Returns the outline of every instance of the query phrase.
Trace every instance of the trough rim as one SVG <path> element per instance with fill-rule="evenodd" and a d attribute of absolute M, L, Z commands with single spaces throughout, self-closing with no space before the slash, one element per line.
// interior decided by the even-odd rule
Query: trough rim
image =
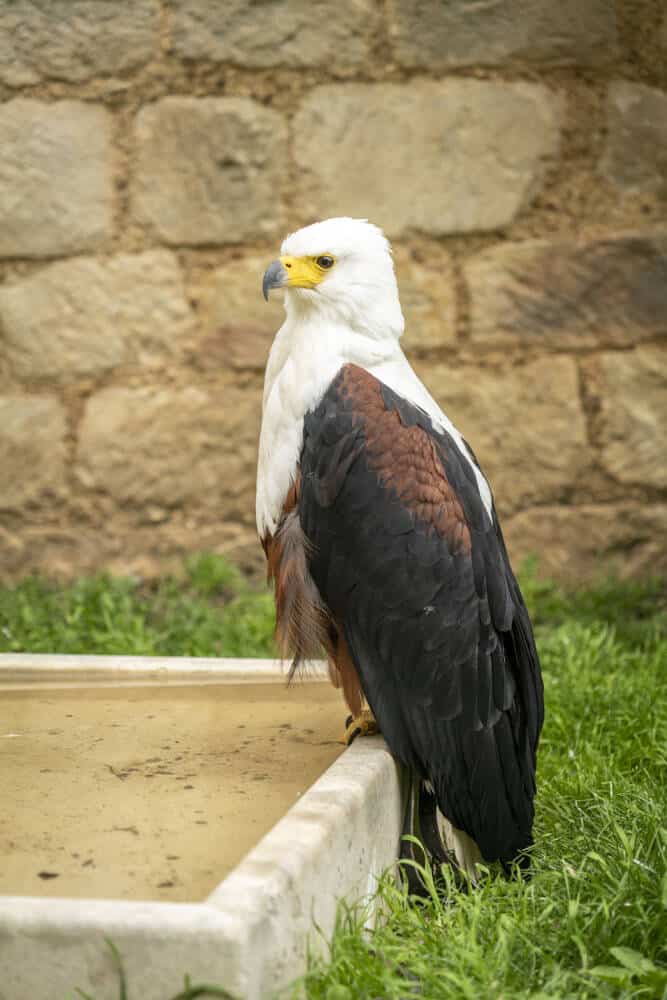
<path fill-rule="evenodd" d="M 0 895 L 0 966 L 11 971 L 4 981 L 13 1000 L 53 1000 L 54 977 L 60 976 L 64 989 L 86 988 L 101 1000 L 115 996 L 114 964 L 104 949 L 103 937 L 112 938 L 123 954 L 130 979 L 150 969 L 156 977 L 136 995 L 145 1000 L 161 1000 L 184 973 L 217 982 L 243 1000 L 262 1000 L 303 975 L 314 924 L 325 939 L 332 932 L 338 900 L 359 901 L 372 897 L 380 875 L 396 862 L 403 812 L 403 792 L 399 768 L 380 735 L 357 740 L 334 761 L 205 899 L 197 903 Z M 278 660 L 112 657 L 35 654 L 0 654 L 0 689 L 62 687 L 74 685 L 125 686 L 286 682 L 285 664 Z M 86 974 L 72 970 L 70 983 L 65 985 L 61 954 L 63 948 Z M 326 664 L 316 661 L 309 665 L 308 679 L 326 680 Z M 41 992 L 42 980 L 33 978 L 43 968 L 45 992 Z M 333 886 L 339 872 L 340 890 Z"/>
<path fill-rule="evenodd" d="M 164 657 L 115 655 L 0 653 L 0 691 L 24 685 L 63 687 L 69 685 L 129 686 L 214 684 L 265 683 L 288 683 L 289 664 L 279 659 L 245 658 Z M 297 678 L 293 682 L 327 680 L 329 676 L 326 662 L 319 660 L 304 661 Z"/>

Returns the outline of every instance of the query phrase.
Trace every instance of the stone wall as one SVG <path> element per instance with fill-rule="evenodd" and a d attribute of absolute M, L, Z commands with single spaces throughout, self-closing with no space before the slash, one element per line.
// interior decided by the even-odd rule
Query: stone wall
<path fill-rule="evenodd" d="M 382 225 L 392 238 L 407 324 L 406 347 L 420 373 L 475 448 L 493 483 L 513 554 L 538 552 L 545 572 L 579 580 L 612 561 L 623 574 L 666 568 L 667 464 L 665 460 L 667 291 L 667 7 L 662 0 L 501 0 L 341 0 L 333 7 L 291 0 L 5 0 L 0 6 L 0 571 L 5 579 L 33 570 L 69 574 L 101 567 L 150 575 L 191 549 L 216 549 L 258 566 L 254 524 L 254 477 L 263 363 L 282 308 L 260 298 L 260 278 L 285 232 L 329 214 L 361 214 Z"/>

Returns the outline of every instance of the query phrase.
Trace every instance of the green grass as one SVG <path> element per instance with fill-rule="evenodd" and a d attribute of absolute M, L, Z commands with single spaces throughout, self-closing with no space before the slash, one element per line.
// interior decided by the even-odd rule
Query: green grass
<path fill-rule="evenodd" d="M 539 757 L 539 782 L 532 881 L 508 881 L 493 875 L 468 896 L 435 890 L 425 903 L 415 904 L 388 878 L 380 888 L 385 917 L 375 931 L 364 931 L 364 910 L 342 908 L 326 961 L 313 958 L 304 986 L 312 1000 L 387 1000 L 465 998 L 553 998 L 642 997 L 667 998 L 667 644 L 663 587 L 657 582 L 607 582 L 572 595 L 526 571 L 521 579 L 536 627 L 545 678 L 547 716 Z M 33 578 L 0 593 L 0 650 L 191 655 L 272 655 L 272 603 L 266 592 L 252 589 L 233 568 L 213 556 L 191 559 L 181 575 L 152 587 L 102 576 L 59 588 Z"/>
<path fill-rule="evenodd" d="M 151 586 L 136 580 L 102 575 L 78 580 L 69 586 L 62 587 L 35 577 L 28 578 L 13 588 L 0 589 L 0 652 L 33 652 L 183 656 L 274 656 L 273 634 L 274 616 L 272 599 L 268 591 L 252 588 L 236 568 L 213 554 L 200 554 L 186 561 L 182 573 Z"/>

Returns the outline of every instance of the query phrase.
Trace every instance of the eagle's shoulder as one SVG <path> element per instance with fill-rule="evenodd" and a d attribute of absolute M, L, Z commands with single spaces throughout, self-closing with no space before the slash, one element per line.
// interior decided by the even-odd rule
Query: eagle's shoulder
<path fill-rule="evenodd" d="M 364 468 L 376 477 L 390 501 L 395 501 L 397 518 L 401 518 L 399 511 L 410 514 L 457 549 L 471 551 L 470 527 L 491 526 L 478 489 L 471 457 L 465 454 L 456 439 L 444 428 L 436 425 L 426 411 L 391 388 L 366 369 L 352 363 L 342 366 L 326 390 L 318 406 L 306 416 L 304 424 L 304 452 L 319 456 L 318 466 L 329 483 L 328 493 L 342 485 L 342 462 L 347 473 L 356 459 L 362 455 Z"/>

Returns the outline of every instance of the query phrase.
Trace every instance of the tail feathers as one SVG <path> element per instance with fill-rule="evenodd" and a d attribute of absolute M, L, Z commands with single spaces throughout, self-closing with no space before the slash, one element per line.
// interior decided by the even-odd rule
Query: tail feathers
<path fill-rule="evenodd" d="M 459 867 L 469 878 L 472 882 L 476 884 L 478 873 L 477 866 L 483 859 L 477 843 L 467 833 L 454 827 L 448 819 L 438 812 L 438 818 L 442 838 L 448 850 L 454 853 Z"/>
<path fill-rule="evenodd" d="M 426 896 L 428 892 L 419 870 L 428 861 L 437 873 L 442 865 L 448 865 L 453 873 L 456 886 L 463 891 L 479 883 L 479 866 L 484 860 L 478 844 L 470 835 L 454 826 L 439 810 L 435 795 L 429 782 L 422 779 L 412 771 L 409 771 L 400 858 L 404 863 L 400 868 L 411 895 Z M 524 878 L 530 878 L 530 853 L 521 852 L 514 861 Z M 503 862 L 502 866 L 506 875 L 511 876 L 512 864 Z"/>
<path fill-rule="evenodd" d="M 448 865 L 452 871 L 457 888 L 465 891 L 469 880 L 475 885 L 475 861 L 482 859 L 477 846 L 463 831 L 457 831 L 448 823 L 449 830 L 455 834 L 448 842 L 443 840 L 443 818 L 438 809 L 435 795 L 429 783 L 422 780 L 410 770 L 400 855 L 402 861 L 408 862 L 400 868 L 412 895 L 424 896 L 429 893 L 418 870 L 428 861 L 437 872 L 442 865 Z M 456 833 L 466 840 L 456 841 Z"/>

